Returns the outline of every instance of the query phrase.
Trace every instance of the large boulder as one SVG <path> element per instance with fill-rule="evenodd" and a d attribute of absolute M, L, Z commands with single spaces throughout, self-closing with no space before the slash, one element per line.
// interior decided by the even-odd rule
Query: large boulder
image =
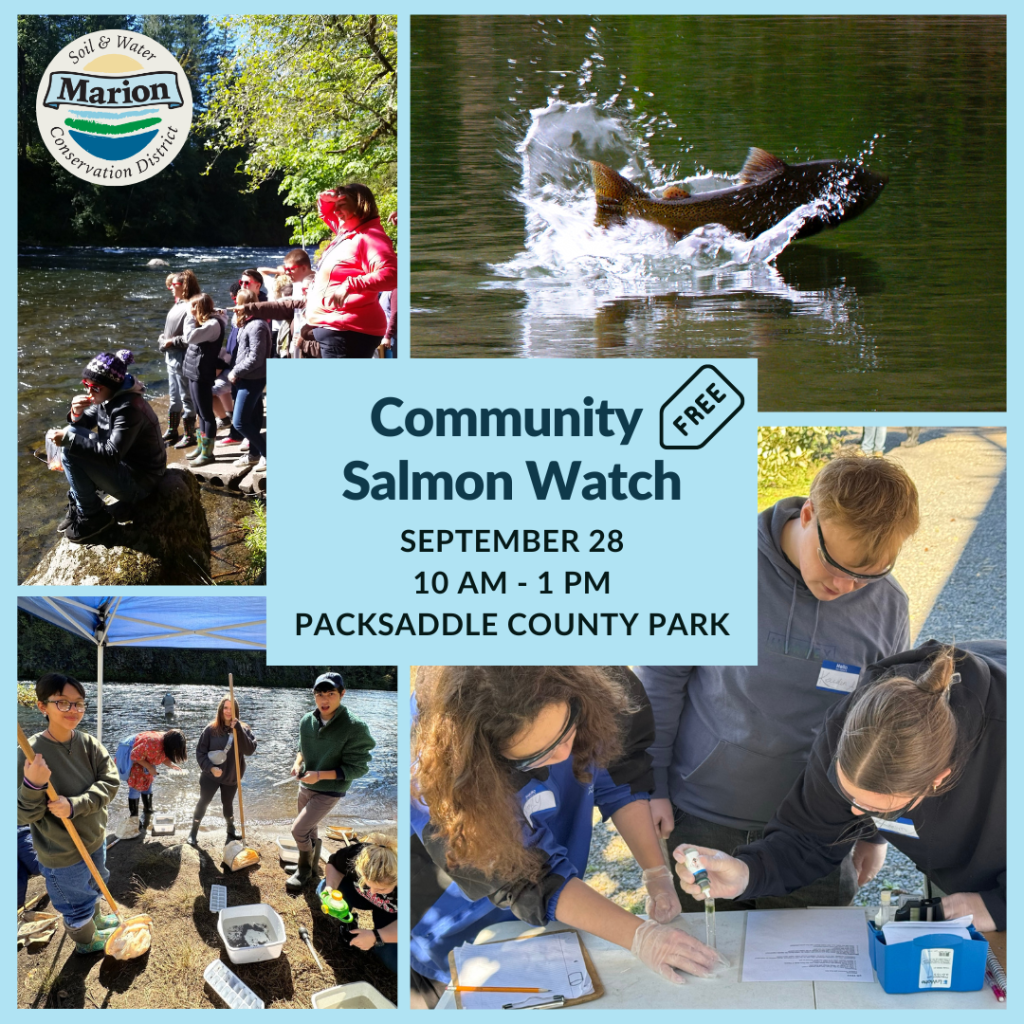
<path fill-rule="evenodd" d="M 173 585 L 206 584 L 210 582 L 211 539 L 198 483 L 191 474 L 178 467 L 170 466 L 152 494 L 136 505 L 115 502 L 107 507 L 118 521 L 91 541 L 76 545 L 62 536 L 56 547 L 46 554 L 33 574 L 25 581 L 25 585 Z"/>

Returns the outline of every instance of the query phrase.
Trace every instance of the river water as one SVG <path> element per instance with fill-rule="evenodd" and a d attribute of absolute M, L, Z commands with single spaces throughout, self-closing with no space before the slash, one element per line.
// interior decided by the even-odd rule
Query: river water
<path fill-rule="evenodd" d="M 1005 408 L 1006 296 L 1006 19 L 769 17 L 413 17 L 411 37 L 411 330 L 414 356 L 647 356 L 759 358 L 760 408 L 770 410 L 960 410 Z M 749 241 L 709 228 L 678 242 L 636 220 L 610 232 L 596 228 L 588 159 L 600 159 L 655 192 L 672 182 L 696 190 L 732 184 L 752 145 L 793 163 L 826 158 L 858 160 L 891 178 L 877 202 L 859 218 L 812 238 L 792 242 L 800 217 Z"/>
<path fill-rule="evenodd" d="M 195 759 L 195 746 L 202 731 L 213 717 L 226 689 L 200 685 L 182 685 L 171 690 L 177 702 L 173 719 L 166 715 L 160 703 L 168 688 L 151 684 L 106 683 L 103 692 L 103 742 L 113 756 L 119 740 L 144 730 L 181 729 L 188 743 L 188 756 L 183 773 L 160 765 L 154 787 L 154 811 L 175 814 L 178 829 L 188 826 L 198 795 L 199 767 Z M 243 796 L 247 823 L 284 826 L 295 817 L 298 783 L 291 782 L 275 788 L 273 784 L 288 777 L 296 752 L 300 719 L 314 704 L 307 688 L 266 688 L 235 686 L 241 719 L 252 727 L 257 741 L 257 752 L 247 759 Z M 396 692 L 349 689 L 343 701 L 352 713 L 366 722 L 376 742 L 368 774 L 354 782 L 327 822 L 331 824 L 346 824 L 364 832 L 377 826 L 394 827 L 396 821 L 397 779 L 397 696 Z M 18 720 L 28 736 L 43 730 L 45 721 L 36 708 L 18 705 Z M 96 735 L 96 683 L 85 683 L 89 708 L 80 728 Z M 127 789 L 122 785 L 111 806 L 111 831 L 127 814 Z M 215 797 L 204 823 L 209 828 L 223 828 L 219 798 Z"/>
<path fill-rule="evenodd" d="M 167 377 L 164 355 L 155 346 L 172 301 L 164 283 L 168 272 L 191 268 L 217 305 L 226 306 L 230 299 L 229 287 L 246 267 L 277 265 L 286 250 L 241 248 L 139 249 L 77 247 L 61 249 L 25 248 L 19 252 L 18 295 L 18 483 L 19 487 L 18 580 L 23 581 L 60 537 L 55 530 L 66 504 L 67 485 L 63 474 L 48 471 L 30 452 L 42 446 L 46 429 L 63 423 L 70 398 L 81 391 L 81 371 L 97 352 L 131 348 L 136 360 L 131 371 L 144 381 L 166 426 Z M 243 582 L 241 573 L 231 569 L 248 564 L 237 522 L 252 512 L 249 498 L 203 485 L 203 498 L 215 550 L 212 572 L 217 583 Z M 147 268 L 148 260 L 165 259 L 169 267 Z"/>

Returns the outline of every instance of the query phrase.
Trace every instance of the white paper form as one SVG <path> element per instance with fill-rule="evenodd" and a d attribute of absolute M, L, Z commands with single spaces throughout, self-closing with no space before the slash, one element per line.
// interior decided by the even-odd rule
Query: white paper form
<path fill-rule="evenodd" d="M 870 961 L 865 910 L 855 908 L 840 908 L 752 911 L 748 913 L 743 958 L 742 981 L 828 981 L 873 982 L 874 976 Z"/>
<path fill-rule="evenodd" d="M 882 931 L 887 945 L 891 945 L 912 941 L 919 936 L 929 936 L 944 934 L 959 936 L 966 941 L 972 941 L 968 928 L 973 920 L 973 915 L 965 915 L 961 917 L 944 921 L 923 921 L 889 922 L 883 926 Z"/>
<path fill-rule="evenodd" d="M 550 1001 L 553 996 L 562 995 L 568 1000 L 591 994 L 594 990 L 584 959 L 578 935 L 574 931 L 535 936 L 527 939 L 477 945 L 465 944 L 454 951 L 459 986 L 534 987 L 549 989 L 548 993 L 459 993 L 464 1009 L 499 1009 L 507 1003 L 521 1004 Z"/>

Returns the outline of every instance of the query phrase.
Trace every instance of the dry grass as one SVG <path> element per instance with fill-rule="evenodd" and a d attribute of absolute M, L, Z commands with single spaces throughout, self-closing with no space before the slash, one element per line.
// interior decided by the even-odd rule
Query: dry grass
<path fill-rule="evenodd" d="M 261 853 L 261 864 L 238 873 L 225 872 L 220 863 L 223 831 L 202 835 L 199 852 L 183 844 L 184 834 L 120 843 L 108 852 L 109 887 L 125 916 L 146 913 L 153 917 L 153 945 L 148 954 L 133 961 L 118 962 L 101 954 L 77 956 L 62 928 L 43 949 L 18 952 L 18 1008 L 222 1008 L 222 1001 L 204 984 L 203 971 L 212 960 L 221 959 L 271 1008 L 310 1008 L 312 992 L 357 980 L 366 980 L 394 1002 L 397 996 L 397 979 L 372 954 L 352 949 L 343 942 L 336 922 L 321 913 L 312 885 L 296 898 L 285 892 L 287 874 L 278 861 L 274 835 L 247 829 L 248 844 Z M 207 909 L 211 884 L 227 886 L 229 907 L 265 902 L 275 908 L 286 924 L 287 941 L 279 959 L 246 965 L 231 964 L 217 932 L 217 916 Z M 298 925 L 306 924 L 325 971 L 318 971 L 305 944 L 298 937 Z M 30 881 L 29 897 L 45 889 L 39 877 Z M 325 842 L 325 857 L 340 844 Z"/>

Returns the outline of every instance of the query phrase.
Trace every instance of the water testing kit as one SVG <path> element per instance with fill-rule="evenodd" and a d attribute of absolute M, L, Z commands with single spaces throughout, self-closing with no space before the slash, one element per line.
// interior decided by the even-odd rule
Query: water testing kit
<path fill-rule="evenodd" d="M 957 935 L 936 933 L 893 945 L 886 945 L 882 931 L 870 920 L 868 926 L 870 959 L 880 984 L 886 993 L 901 993 L 931 991 L 973 991 L 983 988 L 989 943 L 970 925 L 971 942 Z"/>

